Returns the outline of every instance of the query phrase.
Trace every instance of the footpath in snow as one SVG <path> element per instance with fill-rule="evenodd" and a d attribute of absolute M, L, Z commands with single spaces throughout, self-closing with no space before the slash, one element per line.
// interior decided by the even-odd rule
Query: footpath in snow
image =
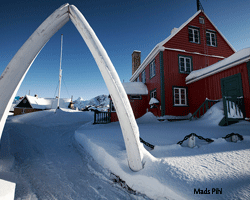
<path fill-rule="evenodd" d="M 12 194 L 5 191 L 8 189 L 15 191 L 15 199 L 18 200 L 45 200 L 49 200 L 53 199 L 57 200 L 104 199 L 148 199 L 147 197 L 131 194 L 113 182 L 109 172 L 94 161 L 92 157 L 83 149 L 79 150 L 74 138 L 74 132 L 82 125 L 88 123 L 93 124 L 93 112 L 83 112 L 65 109 L 61 110 L 50 110 L 9 117 L 6 124 L 1 141 L 0 156 L 0 199 L 9 200 L 14 198 L 10 196 L 1 196 L 1 194 Z"/>
<path fill-rule="evenodd" d="M 85 124 L 75 132 L 75 138 L 78 144 L 90 154 L 94 159 L 98 163 L 110 172 L 120 177 L 129 187 L 138 192 L 144 194 L 153 199 L 250 199 L 250 123 L 245 121 L 240 122 L 226 127 L 217 126 L 223 116 L 222 103 L 216 103 L 201 119 L 190 121 L 169 122 L 167 121 L 160 122 L 154 117 L 152 113 L 148 113 L 141 118 L 137 120 L 140 131 L 140 136 L 144 140 L 156 146 L 153 150 L 147 149 L 143 150 L 143 159 L 144 169 L 138 172 L 133 172 L 129 169 L 127 161 L 126 152 L 121 130 L 118 122 L 102 125 Z M 187 140 L 181 146 L 176 143 L 191 133 L 194 133 L 205 138 L 210 138 L 215 141 L 209 144 L 203 140 L 196 139 L 196 145 L 193 149 L 188 147 Z M 243 136 L 245 140 L 235 143 L 231 142 L 222 138 L 233 132 Z"/>

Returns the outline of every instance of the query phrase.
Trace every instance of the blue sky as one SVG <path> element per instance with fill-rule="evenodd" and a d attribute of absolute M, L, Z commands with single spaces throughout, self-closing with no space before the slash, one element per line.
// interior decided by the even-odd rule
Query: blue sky
<path fill-rule="evenodd" d="M 0 6 L 0 74 L 5 68 L 17 51 L 36 29 L 52 12 L 65 3 L 73 4 L 81 11 L 95 32 L 108 54 L 115 67 L 122 82 L 128 82 L 132 74 L 131 69 L 132 62 L 131 55 L 134 50 L 140 50 L 142 55 L 142 62 L 156 44 L 167 38 L 174 27 L 178 27 L 191 17 L 196 11 L 196 0 L 129 0 L 125 1 L 101 0 L 94 0 L 88 1 L 78 0 L 74 0 L 66 2 L 58 0 L 21 0 L 17 1 L 9 0 Z M 89 99 L 101 94 L 108 94 L 107 88 L 96 64 L 88 48 L 73 24 L 69 21 L 66 25 L 53 36 L 40 53 L 34 62 L 26 76 L 17 94 L 23 96 L 30 93 L 32 95 L 37 94 L 41 97 L 54 97 L 58 83 L 58 79 L 60 55 L 60 35 L 64 34 L 63 57 L 62 65 L 63 73 L 63 77 L 61 97 L 70 98 L 72 94 L 74 99 L 81 97 L 85 99 Z M 250 14 L 249 10 L 250 4 L 250 0 L 201 0 L 205 12 L 211 20 L 237 51 L 250 46 Z"/>

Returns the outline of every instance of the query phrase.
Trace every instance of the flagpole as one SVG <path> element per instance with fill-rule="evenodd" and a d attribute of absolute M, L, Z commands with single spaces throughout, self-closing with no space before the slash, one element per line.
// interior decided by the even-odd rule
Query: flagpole
<path fill-rule="evenodd" d="M 61 67 L 62 61 L 62 56 L 63 42 L 63 34 L 61 34 L 61 49 L 60 62 L 59 77 L 59 85 L 58 96 L 57 109 L 61 108 L 59 106 L 60 95 L 61 89 L 61 85 L 62 71 Z"/>

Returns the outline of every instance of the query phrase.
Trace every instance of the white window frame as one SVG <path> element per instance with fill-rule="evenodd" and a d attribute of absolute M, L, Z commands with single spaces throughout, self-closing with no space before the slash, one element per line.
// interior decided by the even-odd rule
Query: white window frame
<path fill-rule="evenodd" d="M 155 88 L 154 91 L 153 89 L 150 93 L 150 100 L 152 98 L 156 98 L 157 97 L 157 93 Z"/>
<path fill-rule="evenodd" d="M 156 69 L 155 60 L 153 60 L 150 64 L 149 69 L 150 67 L 150 78 L 153 78 L 154 77 L 156 73 Z"/>
<path fill-rule="evenodd" d="M 188 27 L 188 33 L 189 35 L 188 36 L 190 40 L 190 35 L 189 30 L 193 31 L 192 32 L 192 40 L 190 41 L 189 39 L 189 42 L 195 43 L 199 44 L 200 42 L 200 38 L 199 29 L 198 28 Z M 195 35 L 197 35 L 198 40 L 196 43 L 195 39 L 196 39 Z"/>
<path fill-rule="evenodd" d="M 187 88 L 183 87 L 174 87 L 173 90 L 174 102 L 174 106 L 185 106 L 189 105 L 187 103 Z M 182 96 L 182 91 L 184 91 L 184 99 Z M 176 100 L 180 101 L 178 102 L 180 103 L 176 103 Z"/>
<path fill-rule="evenodd" d="M 207 45 L 210 46 L 216 47 L 217 46 L 217 42 L 216 33 L 211 31 L 208 31 L 207 29 L 206 34 L 206 35 Z M 214 45 L 212 39 L 212 35 L 214 35 Z M 209 37 L 207 35 L 208 33 L 209 35 Z M 208 37 L 209 39 L 209 41 L 208 41 Z M 208 45 L 208 42 L 210 43 Z"/>
<path fill-rule="evenodd" d="M 142 82 L 145 83 L 146 83 L 146 73 L 145 69 L 142 73 Z"/>
<path fill-rule="evenodd" d="M 180 73 L 191 73 L 192 69 L 192 58 L 191 57 L 183 56 L 179 56 L 179 69 Z M 184 71 L 180 68 L 182 68 L 181 63 L 181 59 L 184 59 Z M 187 60 L 189 60 L 190 67 L 190 71 L 187 71 L 187 62 L 188 64 Z"/>

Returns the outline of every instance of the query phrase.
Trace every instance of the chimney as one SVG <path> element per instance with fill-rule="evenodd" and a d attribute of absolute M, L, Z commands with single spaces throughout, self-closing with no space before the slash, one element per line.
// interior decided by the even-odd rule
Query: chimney
<path fill-rule="evenodd" d="M 132 56 L 132 76 L 136 70 L 137 70 L 141 63 L 141 52 L 139 51 L 135 51 L 137 50 L 133 51 Z"/>

